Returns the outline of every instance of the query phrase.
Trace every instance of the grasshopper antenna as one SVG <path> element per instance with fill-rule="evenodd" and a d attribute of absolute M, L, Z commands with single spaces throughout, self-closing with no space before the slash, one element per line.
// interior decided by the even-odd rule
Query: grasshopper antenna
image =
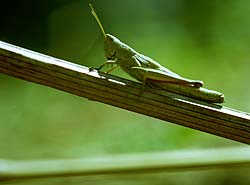
<path fill-rule="evenodd" d="M 106 34 L 102 25 L 93 7 L 91 3 L 89 3 L 89 7 L 91 8 L 91 12 L 94 17 L 96 20 L 103 34 L 105 39 L 106 39 Z"/>

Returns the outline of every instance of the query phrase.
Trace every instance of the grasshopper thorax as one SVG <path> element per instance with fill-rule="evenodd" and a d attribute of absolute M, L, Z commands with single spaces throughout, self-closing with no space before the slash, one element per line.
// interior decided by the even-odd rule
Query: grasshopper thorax
<path fill-rule="evenodd" d="M 105 55 L 108 60 L 115 60 L 115 59 L 119 60 L 126 59 L 126 60 L 131 57 L 137 52 L 131 48 L 127 45 L 114 36 L 110 35 L 111 34 L 106 34 L 105 40 L 104 43 Z"/>

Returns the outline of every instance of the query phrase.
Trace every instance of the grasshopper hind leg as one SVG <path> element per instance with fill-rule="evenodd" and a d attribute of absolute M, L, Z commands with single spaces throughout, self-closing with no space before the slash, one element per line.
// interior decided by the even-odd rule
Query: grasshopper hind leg
<path fill-rule="evenodd" d="M 166 83 L 179 85 L 183 86 L 187 86 L 195 88 L 199 88 L 203 86 L 203 82 L 198 80 L 192 80 L 185 78 L 182 77 L 178 75 L 170 73 L 166 71 L 162 70 L 149 68 L 139 67 L 132 67 L 132 70 L 134 74 L 140 74 L 139 77 L 139 81 L 144 82 L 145 80 L 150 81 L 153 83 Z"/>
<path fill-rule="evenodd" d="M 146 86 L 149 86 L 149 84 L 147 80 L 146 75 L 144 75 L 143 78 L 142 82 L 141 80 L 142 85 L 140 89 L 140 93 L 138 94 L 142 95 L 144 91 Z M 146 71 L 146 73 L 147 73 L 147 72 Z"/>
<path fill-rule="evenodd" d="M 184 81 L 185 80 L 178 81 L 174 81 L 168 80 L 170 81 L 155 80 L 153 79 L 149 79 L 147 80 L 151 83 L 155 83 L 162 84 L 160 83 L 166 84 L 170 84 L 184 86 L 190 87 L 197 88 L 197 89 L 203 86 L 203 82 L 201 81 L 188 80 Z"/>

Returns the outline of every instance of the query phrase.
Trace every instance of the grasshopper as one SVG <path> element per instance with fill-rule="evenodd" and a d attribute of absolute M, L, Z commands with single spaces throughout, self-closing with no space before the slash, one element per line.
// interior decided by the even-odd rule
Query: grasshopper
<path fill-rule="evenodd" d="M 161 65 L 157 62 L 149 57 L 139 53 L 124 43 L 114 36 L 110 34 L 106 34 L 102 25 L 92 5 L 89 4 L 92 14 L 96 20 L 104 36 L 104 44 L 105 54 L 107 61 L 96 70 L 99 70 L 105 66 L 110 64 L 113 66 L 106 72 L 109 73 L 118 67 L 119 67 L 128 74 L 132 77 L 141 82 L 142 82 L 143 86 L 146 84 L 152 87 L 156 87 L 179 94 L 204 101 L 212 103 L 220 103 L 224 102 L 224 95 L 219 92 L 203 88 L 203 82 L 198 80 L 192 80 L 181 76 L 173 72 Z"/>

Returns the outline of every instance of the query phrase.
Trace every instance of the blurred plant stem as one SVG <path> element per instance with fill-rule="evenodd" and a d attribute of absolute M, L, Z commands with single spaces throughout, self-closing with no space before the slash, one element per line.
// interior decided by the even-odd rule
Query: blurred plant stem
<path fill-rule="evenodd" d="M 239 147 L 237 148 L 214 149 L 198 150 L 192 150 L 186 151 L 182 150 L 171 152 L 148 153 L 128 154 L 109 156 L 102 156 L 93 158 L 77 159 L 67 159 L 45 160 L 32 160 L 28 161 L 8 160 L 4 160 L 0 161 L 0 181 L 8 181 L 25 179 L 44 178 L 55 177 L 96 175 L 119 174 L 159 172 L 185 171 L 207 169 L 214 169 L 238 167 L 250 167 L 250 147 Z"/>

